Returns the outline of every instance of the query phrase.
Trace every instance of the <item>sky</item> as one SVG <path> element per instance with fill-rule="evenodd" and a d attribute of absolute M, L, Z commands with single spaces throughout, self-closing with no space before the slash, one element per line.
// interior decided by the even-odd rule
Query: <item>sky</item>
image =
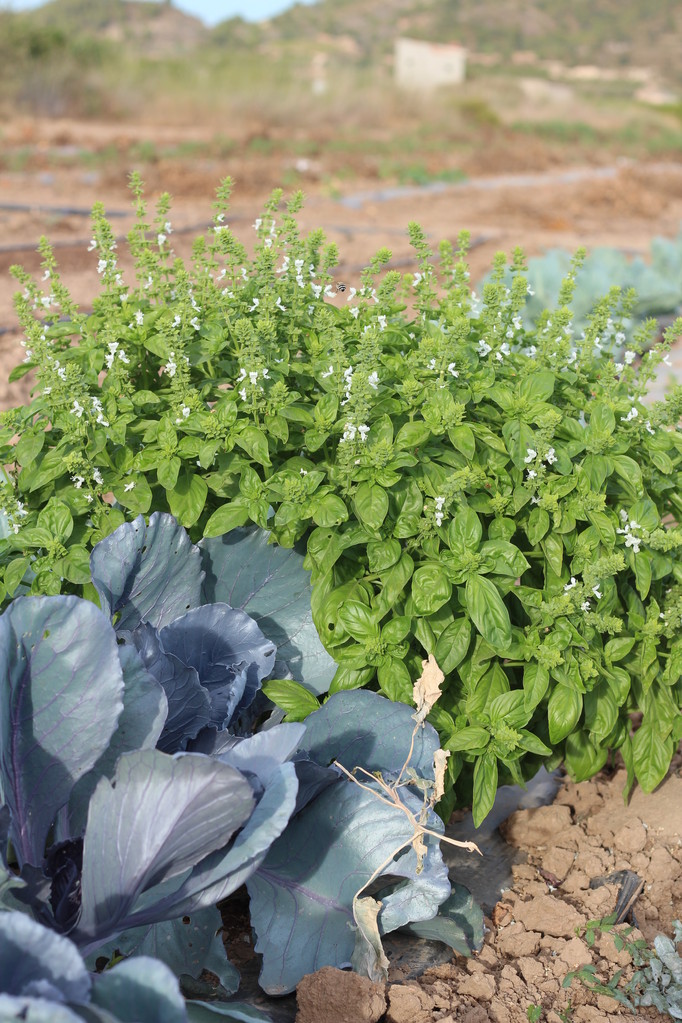
<path fill-rule="evenodd" d="M 212 25 L 231 17 L 239 15 L 247 20 L 258 21 L 280 13 L 293 5 L 294 0 L 172 0 L 175 6 L 204 20 L 207 24 Z M 0 0 L 0 9 L 23 10 L 40 6 L 44 0 Z M 316 0 L 298 0 L 299 3 L 313 4 Z"/>

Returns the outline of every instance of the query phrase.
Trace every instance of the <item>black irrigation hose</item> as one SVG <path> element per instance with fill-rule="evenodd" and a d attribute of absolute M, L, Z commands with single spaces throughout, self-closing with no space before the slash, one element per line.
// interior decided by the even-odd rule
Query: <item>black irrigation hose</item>
<path fill-rule="evenodd" d="M 47 205 L 6 202 L 0 202 L 0 210 L 4 210 L 20 212 L 58 213 L 63 215 L 80 216 L 90 216 L 92 212 L 91 208 Z M 124 217 L 129 215 L 129 211 L 114 210 L 106 212 L 108 217 Z"/>

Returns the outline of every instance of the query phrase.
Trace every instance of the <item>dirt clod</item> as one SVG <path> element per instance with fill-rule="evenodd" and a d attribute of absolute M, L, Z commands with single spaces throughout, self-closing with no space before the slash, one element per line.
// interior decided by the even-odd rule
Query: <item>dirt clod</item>
<path fill-rule="evenodd" d="M 529 930 L 535 931 L 557 937 L 569 937 L 573 935 L 576 928 L 580 926 L 586 921 L 569 903 L 549 895 L 543 895 L 526 902 L 518 903 L 515 909 L 516 918 Z"/>
<path fill-rule="evenodd" d="M 382 1018 L 386 1009 L 386 999 L 383 986 L 351 972 L 326 967 L 304 977 L 297 987 L 297 1007 L 296 1023 L 375 1023 Z"/>

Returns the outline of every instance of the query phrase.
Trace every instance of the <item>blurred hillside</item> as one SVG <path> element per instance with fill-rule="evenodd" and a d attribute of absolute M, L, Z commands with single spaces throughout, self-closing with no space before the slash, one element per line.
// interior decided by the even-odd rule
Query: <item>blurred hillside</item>
<path fill-rule="evenodd" d="M 350 39 L 358 59 L 371 60 L 391 52 L 396 34 L 440 42 L 455 41 L 477 53 L 498 56 L 502 62 L 521 52 L 572 66 L 588 64 L 610 69 L 655 68 L 663 80 L 682 81 L 682 6 L 678 0 L 575 0 L 568 4 L 563 0 L 384 0 L 379 4 L 367 4 L 366 0 L 321 0 L 311 5 L 297 5 L 277 17 L 259 24 L 248 24 L 238 17 L 225 21 L 210 31 L 200 21 L 175 8 L 172 1 L 157 3 L 142 0 L 53 0 L 20 19 L 29 31 L 54 30 L 73 42 L 78 36 L 122 44 L 143 56 L 161 56 L 203 50 L 208 46 L 254 48 L 268 44 L 306 43 L 312 46 L 328 37 Z"/>
<path fill-rule="evenodd" d="M 102 172 L 119 165 L 151 167 L 169 179 L 168 163 L 183 161 L 188 170 L 229 159 L 250 180 L 275 167 L 284 186 L 320 181 L 329 191 L 342 190 L 350 178 L 408 184 L 458 180 L 471 173 L 543 169 L 562 163 L 609 163 L 616 157 L 678 158 L 682 150 L 682 4 L 677 0 L 442 0 L 320 0 L 256 25 L 235 17 L 212 28 L 175 8 L 171 0 L 54 0 L 28 13 L 0 13 L 0 169 L 39 170 L 70 159 Z M 398 91 L 393 81 L 393 43 L 399 35 L 441 42 L 458 42 L 468 49 L 467 80 L 428 96 Z M 109 133 L 58 125 L 51 136 L 44 126 L 60 120 L 106 126 Z M 40 137 L 20 119 L 43 119 Z M 125 132 L 111 134 L 114 125 L 125 126 Z"/>

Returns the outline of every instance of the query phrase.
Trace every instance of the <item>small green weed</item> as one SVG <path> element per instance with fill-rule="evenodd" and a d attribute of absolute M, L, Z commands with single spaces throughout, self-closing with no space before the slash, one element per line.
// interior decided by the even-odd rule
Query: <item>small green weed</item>
<path fill-rule="evenodd" d="M 568 988 L 575 978 L 591 991 L 611 997 L 635 1013 L 639 1007 L 653 1007 L 675 1019 L 682 1019 L 682 961 L 676 947 L 682 943 L 682 922 L 674 921 L 674 939 L 659 934 L 654 940 L 652 949 L 648 947 L 644 939 L 626 940 L 635 928 L 631 927 L 619 932 L 614 931 L 615 914 L 600 920 L 592 920 L 587 923 L 584 934 L 584 939 L 589 947 L 594 947 L 598 933 L 611 933 L 617 951 L 626 951 L 635 966 L 640 967 L 623 990 L 619 986 L 625 969 L 620 969 L 604 984 L 597 978 L 595 967 L 589 964 L 567 974 L 561 986 Z M 632 995 L 631 999 L 627 997 L 625 991 Z"/>

